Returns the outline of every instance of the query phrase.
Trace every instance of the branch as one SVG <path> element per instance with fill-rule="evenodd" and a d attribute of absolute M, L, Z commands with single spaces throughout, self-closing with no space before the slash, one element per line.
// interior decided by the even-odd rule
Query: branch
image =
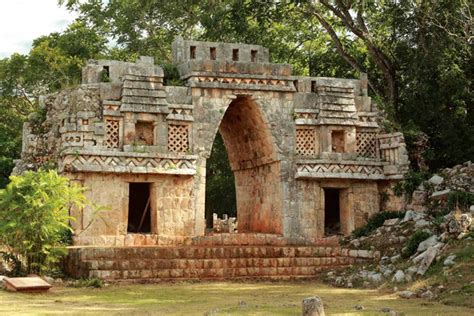
<path fill-rule="evenodd" d="M 335 31 L 332 27 L 318 12 L 313 9 L 313 13 L 314 15 L 326 30 L 330 36 L 336 48 L 336 49 L 344 60 L 356 70 L 359 72 L 365 72 L 362 66 L 358 63 L 356 59 L 347 53 Z M 369 79 L 368 83 L 373 92 L 378 95 L 377 91 Z"/>

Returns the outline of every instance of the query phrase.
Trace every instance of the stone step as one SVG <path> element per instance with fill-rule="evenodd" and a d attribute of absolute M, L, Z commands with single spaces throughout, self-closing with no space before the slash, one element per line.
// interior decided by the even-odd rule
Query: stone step
<path fill-rule="evenodd" d="M 298 246 L 192 246 L 170 247 L 94 247 L 74 248 L 69 251 L 79 256 L 82 260 L 99 259 L 127 259 L 131 258 L 148 259 L 217 259 L 240 258 L 267 258 L 290 257 L 321 257 L 344 256 L 368 258 L 373 256 L 373 252 L 362 250 L 355 250 L 341 249 L 340 247 Z"/>
<path fill-rule="evenodd" d="M 170 279 L 174 280 L 185 279 L 212 279 L 221 278 L 225 279 L 246 278 L 273 278 L 278 279 L 296 277 L 300 278 L 305 277 L 314 277 L 319 273 L 325 270 L 336 267 L 343 267 L 349 265 L 311 266 L 279 267 L 253 267 L 225 268 L 164 269 L 118 270 L 89 270 L 87 277 L 92 278 L 99 278 L 107 280 L 136 279 L 150 280 L 151 279 Z"/>
<path fill-rule="evenodd" d="M 292 267 L 336 265 L 347 264 L 353 263 L 356 259 L 349 257 L 296 257 L 290 258 L 286 257 L 270 258 L 242 258 L 220 259 L 133 259 L 111 260 L 86 260 L 82 263 L 90 270 L 133 270 L 150 269 L 154 270 L 159 269 L 184 269 L 207 268 L 211 269 L 218 268 L 269 267 Z"/>
<path fill-rule="evenodd" d="M 379 257 L 380 253 L 363 250 L 351 250 L 338 247 L 310 246 L 237 245 L 197 246 L 190 245 L 183 246 L 101 247 L 71 247 L 66 262 L 66 270 L 74 277 L 98 277 L 106 279 L 123 279 L 216 278 L 266 277 L 271 278 L 299 276 L 313 276 L 315 272 L 331 267 L 347 266 L 359 262 L 367 262 Z"/>

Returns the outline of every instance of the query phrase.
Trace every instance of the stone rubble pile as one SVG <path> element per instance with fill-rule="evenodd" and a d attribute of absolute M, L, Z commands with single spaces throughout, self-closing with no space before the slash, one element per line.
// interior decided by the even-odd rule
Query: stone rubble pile
<path fill-rule="evenodd" d="M 381 258 L 377 265 L 353 267 L 342 271 L 332 271 L 326 274 L 326 281 L 341 287 L 376 286 L 387 282 L 402 285 L 422 277 L 435 262 L 440 262 L 445 270 L 456 264 L 456 256 L 448 252 L 447 245 L 450 240 L 462 240 L 472 241 L 474 206 L 462 209 L 456 208 L 443 217 L 427 211 L 427 205 L 434 200 L 446 201 L 450 192 L 459 191 L 474 193 L 474 163 L 468 162 L 443 171 L 440 176 L 435 175 L 422 185 L 414 192 L 412 204 L 407 206 L 412 208 L 407 211 L 402 219 L 398 218 L 386 220 L 383 225 L 367 236 L 345 240 L 351 248 L 377 250 L 381 251 Z M 433 300 L 442 289 L 425 287 L 416 292 L 408 291 L 402 291 L 398 293 L 402 298 L 420 297 Z M 414 241 L 414 233 L 424 237 L 421 241 Z M 410 252 L 408 248 L 414 245 L 419 242 L 415 251 Z M 446 208 L 446 204 L 437 204 L 437 206 Z"/>
<path fill-rule="evenodd" d="M 441 206 L 446 201 L 450 193 L 457 191 L 468 192 L 474 194 L 474 163 L 469 161 L 451 168 L 443 169 L 438 176 L 438 174 L 433 175 L 429 180 L 417 187 L 417 188 L 413 193 L 411 199 L 411 203 L 407 205 L 407 209 L 411 209 L 417 211 L 426 211 L 427 202 L 432 201 L 437 201 L 441 202 Z M 471 212 L 474 212 L 474 208 L 471 208 Z"/>

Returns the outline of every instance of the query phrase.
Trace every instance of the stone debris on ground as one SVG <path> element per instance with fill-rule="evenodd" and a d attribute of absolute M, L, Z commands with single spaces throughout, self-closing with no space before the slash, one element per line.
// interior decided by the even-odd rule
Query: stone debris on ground
<path fill-rule="evenodd" d="M 460 208 L 457 204 L 454 209 L 444 216 L 442 211 L 448 209 L 447 202 L 449 193 L 459 191 L 468 193 L 474 193 L 474 163 L 468 162 L 449 169 L 445 169 L 438 175 L 434 175 L 427 181 L 415 190 L 411 203 L 407 205 L 407 209 L 403 218 L 386 219 L 382 225 L 367 235 L 357 238 L 353 236 L 342 240 L 342 244 L 348 244 L 351 248 L 360 249 L 367 249 L 381 252 L 381 257 L 379 262 L 375 264 L 354 266 L 349 269 L 328 272 L 324 280 L 339 287 L 377 287 L 386 282 L 395 284 L 399 287 L 405 286 L 409 283 L 425 276 L 427 272 L 434 263 L 439 262 L 446 276 L 446 270 L 456 265 L 456 255 L 450 254 L 448 245 L 451 241 L 465 239 L 467 243 L 472 241 L 474 206 Z M 395 290 L 400 297 L 407 298 L 418 297 L 430 300 L 437 298 L 437 294 L 446 290 L 442 284 L 432 289 L 424 289 L 416 293 L 408 290 Z M 408 245 L 415 232 L 424 232 L 428 237 L 418 242 L 413 252 L 409 253 Z"/>

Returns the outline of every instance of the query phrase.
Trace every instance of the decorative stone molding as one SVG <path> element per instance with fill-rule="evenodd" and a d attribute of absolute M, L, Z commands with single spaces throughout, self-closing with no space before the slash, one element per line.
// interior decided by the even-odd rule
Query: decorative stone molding
<path fill-rule="evenodd" d="M 365 161 L 361 162 L 357 161 L 344 161 L 332 162 L 325 160 L 312 160 L 306 161 L 302 160 L 297 162 L 296 167 L 297 167 L 296 178 L 317 178 L 326 179 L 330 178 L 339 179 L 343 178 L 346 179 L 355 179 L 380 180 L 385 179 L 383 166 L 385 165 L 380 162 L 371 162 Z"/>
<path fill-rule="evenodd" d="M 193 155 L 180 156 L 163 154 L 139 153 L 103 151 L 72 151 L 71 150 L 63 152 L 59 165 L 60 172 L 97 172 L 130 173 L 168 174 L 183 175 L 194 175 L 196 172 L 196 161 L 197 157 Z"/>

